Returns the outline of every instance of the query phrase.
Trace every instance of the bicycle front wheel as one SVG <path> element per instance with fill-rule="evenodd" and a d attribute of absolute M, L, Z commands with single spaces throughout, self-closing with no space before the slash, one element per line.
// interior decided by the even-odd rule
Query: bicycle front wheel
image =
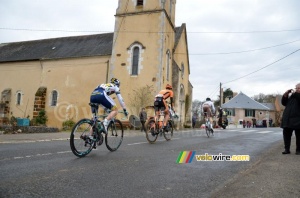
<path fill-rule="evenodd" d="M 168 129 L 168 131 L 164 131 L 164 137 L 167 141 L 171 140 L 171 139 L 173 135 L 173 128 L 174 130 L 173 124 L 171 120 L 168 120 L 168 125 L 167 123 Z"/>
<path fill-rule="evenodd" d="M 155 131 L 155 122 L 154 120 L 150 120 L 147 124 L 146 127 L 147 131 L 146 132 L 146 138 L 148 142 L 152 144 L 153 143 L 155 142 L 158 136 L 158 135 Z"/>
<path fill-rule="evenodd" d="M 93 121 L 89 119 L 83 119 L 79 121 L 78 121 L 73 128 L 70 137 L 70 146 L 73 153 L 78 157 L 83 157 L 90 153 L 92 149 L 95 142 L 89 139 L 90 134 L 91 134 L 93 124 Z"/>
<path fill-rule="evenodd" d="M 107 149 L 111 151 L 116 151 L 120 146 L 122 142 L 123 138 L 123 128 L 122 124 L 120 120 L 115 119 L 114 122 L 112 120 L 108 126 L 106 135 L 105 136 L 105 141 Z"/>

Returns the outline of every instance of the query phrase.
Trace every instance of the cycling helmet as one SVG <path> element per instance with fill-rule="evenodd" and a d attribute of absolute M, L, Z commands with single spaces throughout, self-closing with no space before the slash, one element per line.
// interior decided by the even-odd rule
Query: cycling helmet
<path fill-rule="evenodd" d="M 172 86 L 169 84 L 167 84 L 166 87 L 166 89 L 168 89 L 172 90 Z"/>
<path fill-rule="evenodd" d="M 110 82 L 112 83 L 118 87 L 120 86 L 120 81 L 118 79 L 114 78 L 112 78 Z"/>
<path fill-rule="evenodd" d="M 206 101 L 211 101 L 211 99 L 210 98 L 206 98 Z"/>

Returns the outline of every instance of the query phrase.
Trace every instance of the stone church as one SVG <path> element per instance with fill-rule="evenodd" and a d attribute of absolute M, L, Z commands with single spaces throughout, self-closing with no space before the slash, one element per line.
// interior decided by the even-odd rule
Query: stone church
<path fill-rule="evenodd" d="M 66 37 L 8 43 L 0 43 L 0 119 L 2 123 L 8 120 L 11 116 L 23 118 L 35 118 L 41 110 L 45 110 L 48 117 L 47 125 L 61 128 L 64 121 L 71 120 L 76 121 L 85 117 L 91 118 L 90 108 L 88 104 L 90 95 L 93 89 L 99 84 L 107 82 L 114 76 L 121 81 L 121 92 L 130 114 L 136 114 L 129 105 L 130 96 L 137 90 L 143 89 L 146 85 L 153 88 L 153 101 L 155 94 L 169 84 L 173 85 L 176 112 L 179 116 L 178 124 L 182 127 L 191 120 L 192 91 L 193 87 L 189 80 L 190 70 L 187 37 L 186 24 L 182 24 L 178 27 L 175 26 L 175 16 L 176 0 L 119 0 L 115 16 L 115 25 L 114 32 L 101 34 Z M 147 105 L 154 105 L 152 101 Z M 119 108 L 121 106 L 116 102 Z"/>

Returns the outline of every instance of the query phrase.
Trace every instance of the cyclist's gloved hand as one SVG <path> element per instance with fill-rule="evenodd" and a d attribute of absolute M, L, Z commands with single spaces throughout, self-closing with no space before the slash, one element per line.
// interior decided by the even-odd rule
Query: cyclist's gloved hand
<path fill-rule="evenodd" d="M 125 117 L 126 116 L 128 116 L 128 113 L 126 109 L 123 109 Z"/>

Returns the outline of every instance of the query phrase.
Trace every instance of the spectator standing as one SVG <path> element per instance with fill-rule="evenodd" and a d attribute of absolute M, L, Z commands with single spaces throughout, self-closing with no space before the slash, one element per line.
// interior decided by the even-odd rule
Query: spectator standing
<path fill-rule="evenodd" d="M 256 119 L 254 118 L 253 117 L 252 122 L 253 128 L 256 127 Z"/>
<path fill-rule="evenodd" d="M 251 121 L 247 121 L 247 128 L 251 128 Z"/>
<path fill-rule="evenodd" d="M 142 110 L 139 115 L 141 124 L 142 125 L 141 129 L 141 133 L 142 131 L 146 132 L 145 123 L 147 119 L 147 114 L 144 107 L 143 109 L 142 107 Z"/>
<path fill-rule="evenodd" d="M 195 114 L 193 114 L 192 119 L 192 128 L 195 128 L 196 121 L 197 119 L 197 115 Z"/>
<path fill-rule="evenodd" d="M 272 126 L 273 121 L 271 117 L 269 120 L 269 127 L 273 127 Z"/>
<path fill-rule="evenodd" d="M 283 150 L 282 154 L 290 154 L 290 149 L 291 139 L 293 131 L 295 131 L 296 141 L 296 155 L 300 155 L 300 83 L 297 83 L 295 91 L 292 89 L 287 90 L 283 95 L 281 102 L 284 107 L 285 105 L 285 108 L 282 117 L 281 128 L 283 128 L 284 151 Z"/>

